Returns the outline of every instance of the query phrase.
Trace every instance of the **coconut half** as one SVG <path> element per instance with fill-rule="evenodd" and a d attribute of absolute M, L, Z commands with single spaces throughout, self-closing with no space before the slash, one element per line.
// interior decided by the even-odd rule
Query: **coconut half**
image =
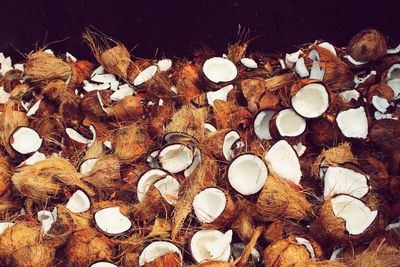
<path fill-rule="evenodd" d="M 26 127 L 18 127 L 13 133 L 10 138 L 10 144 L 13 149 L 17 152 L 21 154 L 29 154 L 37 151 L 41 146 L 43 142 L 43 140 L 36 131 L 30 128 Z"/>
<path fill-rule="evenodd" d="M 34 165 L 34 164 L 38 162 L 46 159 L 46 155 L 40 152 L 37 151 L 34 153 L 28 158 L 24 161 L 20 163 L 17 167 L 20 168 L 26 166 Z"/>
<path fill-rule="evenodd" d="M 190 242 L 190 247 L 193 259 L 198 263 L 213 260 L 228 261 L 230 257 L 231 253 L 231 248 L 230 244 L 232 240 L 232 230 L 230 230 L 225 233 L 223 233 L 217 230 L 200 230 L 194 234 Z"/>
<path fill-rule="evenodd" d="M 159 152 L 159 150 L 155 150 L 151 152 L 150 153 L 147 157 L 146 161 L 149 167 L 154 168 L 158 168 L 160 167 L 159 163 L 157 159 Z"/>
<path fill-rule="evenodd" d="M 300 237 L 295 237 L 296 242 L 300 244 L 301 245 L 305 246 L 306 248 L 309 252 L 312 259 L 315 259 L 316 256 L 315 251 L 310 241 L 304 238 Z"/>
<path fill-rule="evenodd" d="M 292 109 L 284 109 L 279 112 L 276 118 L 276 126 L 278 130 L 280 135 L 283 137 L 287 136 L 288 137 L 295 137 L 300 135 L 304 132 L 306 127 L 306 123 L 305 119 L 300 116 Z"/>
<path fill-rule="evenodd" d="M 136 78 L 134 79 L 133 84 L 134 86 L 138 86 L 150 80 L 156 74 L 157 70 L 158 67 L 155 65 L 153 65 L 148 67 L 138 74 Z"/>
<path fill-rule="evenodd" d="M 293 108 L 297 113 L 306 118 L 316 118 L 320 116 L 328 109 L 329 105 L 329 96 L 327 90 L 323 84 L 317 83 L 312 83 L 305 86 L 298 91 L 291 99 L 291 101 Z"/>
<path fill-rule="evenodd" d="M 57 219 L 57 210 L 58 209 L 54 208 L 53 212 L 48 211 L 46 210 L 42 210 L 37 213 L 37 217 L 39 222 L 41 222 L 42 226 L 42 230 L 44 234 L 47 234 L 53 224 Z"/>
<path fill-rule="evenodd" d="M 232 85 L 228 85 L 216 91 L 208 92 L 207 91 L 206 97 L 207 95 L 207 100 L 209 105 L 212 106 L 215 100 L 221 100 L 226 102 L 229 92 L 235 87 Z"/>
<path fill-rule="evenodd" d="M 249 195 L 254 194 L 260 191 L 263 187 L 267 179 L 268 175 L 268 170 L 266 165 L 262 159 L 253 154 L 244 154 L 235 158 L 231 163 L 228 168 L 228 180 L 231 186 L 238 192 L 243 195 Z"/>
<path fill-rule="evenodd" d="M 250 58 L 243 58 L 239 61 L 246 67 L 252 69 L 256 69 L 258 66 L 255 60 Z"/>
<path fill-rule="evenodd" d="M 232 148 L 233 148 L 234 144 L 240 140 L 240 137 L 237 131 L 234 130 L 227 132 L 224 138 L 224 141 L 222 146 L 223 154 L 226 160 L 231 160 L 234 156 L 234 152 Z"/>
<path fill-rule="evenodd" d="M 165 255 L 169 253 L 177 253 L 180 257 L 182 263 L 183 257 L 182 258 L 182 253 L 180 250 L 177 246 L 170 242 L 162 241 L 155 241 L 143 249 L 139 257 L 139 266 L 142 266 L 153 261 L 157 258 Z"/>
<path fill-rule="evenodd" d="M 269 128 L 269 123 L 275 113 L 275 111 L 269 110 L 265 109 L 267 110 L 261 110 L 261 111 L 257 113 L 256 117 L 255 117 L 253 125 L 254 125 L 254 131 L 257 137 L 262 140 L 268 140 L 272 139 Z"/>
<path fill-rule="evenodd" d="M 83 162 L 80 166 L 80 173 L 85 175 L 89 173 L 92 169 L 98 160 L 98 158 L 91 158 L 93 159 L 88 159 Z"/>
<path fill-rule="evenodd" d="M 205 123 L 204 126 L 205 135 L 206 134 L 216 132 L 217 130 L 213 125 L 209 123 Z"/>
<path fill-rule="evenodd" d="M 75 129 L 71 128 L 66 128 L 65 131 L 69 138 L 70 138 L 74 141 L 81 144 L 87 144 L 91 143 L 91 140 L 83 136 L 78 132 Z"/>
<path fill-rule="evenodd" d="M 171 173 L 178 173 L 186 169 L 191 165 L 193 161 L 194 155 L 193 151 L 186 146 L 182 144 L 170 144 L 163 147 L 160 151 L 158 156 L 161 167 Z"/>
<path fill-rule="evenodd" d="M 214 57 L 205 61 L 202 68 L 204 75 L 211 81 L 215 83 L 225 82 L 229 82 L 235 79 L 237 75 L 237 69 L 234 63 L 227 59 L 220 57 Z"/>
<path fill-rule="evenodd" d="M 327 198 L 339 194 L 347 194 L 353 196 L 357 198 L 361 198 L 365 196 L 369 192 L 368 179 L 366 176 L 351 169 L 340 167 L 328 167 L 325 173 L 324 178 L 324 197 Z"/>
<path fill-rule="evenodd" d="M 69 199 L 66 205 L 66 208 L 72 212 L 77 213 L 79 213 L 86 212 L 91 206 L 90 200 L 88 196 L 81 190 L 77 190 L 77 191 L 73 193 L 71 197 Z"/>
<path fill-rule="evenodd" d="M 162 178 L 167 176 L 168 174 L 167 172 L 161 169 L 150 169 L 143 173 L 139 179 L 137 187 L 137 195 L 139 202 L 143 202 L 146 193 L 149 189 L 151 185 L 152 184 L 156 181 Z"/>
<path fill-rule="evenodd" d="M 103 262 L 97 262 L 89 266 L 92 267 L 116 267 L 118 266 L 110 262 L 101 261 Z"/>
<path fill-rule="evenodd" d="M 349 109 L 339 112 L 336 118 L 336 121 L 343 135 L 350 138 L 358 138 L 365 139 L 368 134 L 368 119 L 364 107 L 355 108 Z"/>
<path fill-rule="evenodd" d="M 202 160 L 200 149 L 196 148 L 195 147 L 193 163 L 191 164 L 189 168 L 188 168 L 184 171 L 184 175 L 186 178 L 190 176 L 200 164 Z"/>
<path fill-rule="evenodd" d="M 100 210 L 95 213 L 94 217 L 97 227 L 105 233 L 111 235 L 116 235 L 123 234 L 131 228 L 132 224 L 128 217 L 122 214 L 119 207 L 111 207 L 105 208 Z"/>
<path fill-rule="evenodd" d="M 270 148 L 266 154 L 265 159 L 271 171 L 283 178 L 291 181 L 296 184 L 299 184 L 302 176 L 299 159 L 297 154 L 293 147 L 285 140 L 280 140 L 272 146 Z"/>
<path fill-rule="evenodd" d="M 332 209 L 335 216 L 343 219 L 346 223 L 346 229 L 350 235 L 358 235 L 364 232 L 374 221 L 377 216 L 378 212 L 377 210 L 373 211 L 368 207 L 360 200 L 348 195 L 339 195 L 331 198 Z"/>
<path fill-rule="evenodd" d="M 193 209 L 196 216 L 200 223 L 211 223 L 215 220 L 222 214 L 225 209 L 227 204 L 227 200 L 224 192 L 217 188 L 207 188 L 196 195 L 193 201 Z"/>
<path fill-rule="evenodd" d="M 169 175 L 168 174 L 165 178 L 161 179 L 154 183 L 154 185 L 158 190 L 166 201 L 170 204 L 172 205 L 176 204 L 176 203 L 178 199 L 178 195 L 180 187 L 180 183 L 173 176 Z"/>

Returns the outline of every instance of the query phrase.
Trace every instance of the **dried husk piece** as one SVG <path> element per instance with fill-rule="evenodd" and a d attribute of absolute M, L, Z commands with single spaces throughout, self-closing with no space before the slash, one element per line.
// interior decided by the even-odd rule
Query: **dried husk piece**
<path fill-rule="evenodd" d="M 202 91 L 200 88 L 201 84 L 199 76 L 200 68 L 199 66 L 189 61 L 184 60 L 177 63 L 175 70 L 173 74 L 173 79 L 175 82 L 176 89 L 178 93 L 182 97 L 185 104 L 189 104 L 193 102 L 191 101 L 202 93 Z"/>
<path fill-rule="evenodd" d="M 67 63 L 51 54 L 47 53 L 43 51 L 39 50 L 39 51 L 29 54 L 27 60 L 25 64 L 25 73 L 30 80 L 34 82 L 44 82 L 59 79 L 65 81 L 70 78 L 72 73 L 71 66 Z"/>
<path fill-rule="evenodd" d="M 306 232 L 308 230 L 301 225 L 296 223 L 289 220 L 283 220 L 285 219 L 281 220 L 278 220 L 267 226 L 264 233 L 264 237 L 267 242 L 272 243 L 276 241 L 284 239 L 291 235 L 300 236 L 304 235 Z"/>
<path fill-rule="evenodd" d="M 84 80 L 89 80 L 90 76 L 94 69 L 94 64 L 86 60 L 80 60 L 78 61 L 69 63 L 71 67 L 72 71 L 71 79 L 70 79 L 68 84 L 68 88 L 73 91 L 77 88 L 81 87 L 83 83 Z"/>
<path fill-rule="evenodd" d="M 216 124 L 217 129 L 223 129 L 228 128 L 235 129 L 241 126 L 246 126 L 250 124 L 253 117 L 251 113 L 247 108 L 239 106 L 231 102 L 227 102 L 219 100 L 214 101 L 213 111 L 214 117 Z"/>
<path fill-rule="evenodd" d="M 182 262 L 181 258 L 178 253 L 168 253 L 164 255 L 159 257 L 158 257 L 152 261 L 143 265 L 145 267 L 161 267 L 166 266 L 177 267 L 182 266 Z"/>
<path fill-rule="evenodd" d="M 255 230 L 255 222 L 254 224 L 252 217 L 251 219 L 250 213 L 246 208 L 246 206 L 244 202 L 239 198 L 235 203 L 238 207 L 238 214 L 234 220 L 232 222 L 231 227 L 234 233 L 238 235 L 240 239 L 241 240 L 245 243 L 249 242 L 253 235 Z"/>
<path fill-rule="evenodd" d="M 145 109 L 142 103 L 143 99 L 142 97 L 138 95 L 133 95 L 135 96 L 127 96 L 113 105 L 105 108 L 105 112 L 106 112 L 108 116 L 112 116 L 116 118 L 117 120 L 122 121 L 130 121 L 137 120 L 145 113 Z"/>
<path fill-rule="evenodd" d="M 1 154 L 0 155 L 0 197 L 10 189 L 12 172 L 10 163 L 8 158 L 5 156 Z"/>
<path fill-rule="evenodd" d="M 251 264 L 248 261 L 251 255 L 251 252 L 253 248 L 257 245 L 257 242 L 261 235 L 264 229 L 264 227 L 263 226 L 259 226 L 255 229 L 254 233 L 249 241 L 246 246 L 242 254 L 239 258 L 235 260 L 234 265 L 240 267 L 247 266 L 247 264 Z"/>

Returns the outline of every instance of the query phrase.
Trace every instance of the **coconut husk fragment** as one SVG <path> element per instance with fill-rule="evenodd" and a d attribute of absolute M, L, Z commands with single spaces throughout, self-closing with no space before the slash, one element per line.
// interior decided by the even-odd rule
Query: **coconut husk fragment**
<path fill-rule="evenodd" d="M 28 55 L 27 61 L 25 64 L 25 73 L 30 80 L 34 82 L 43 82 L 60 79 L 61 80 L 66 81 L 70 78 L 72 74 L 72 70 L 70 65 L 64 61 L 50 54 L 40 50 L 40 51 L 35 52 Z"/>

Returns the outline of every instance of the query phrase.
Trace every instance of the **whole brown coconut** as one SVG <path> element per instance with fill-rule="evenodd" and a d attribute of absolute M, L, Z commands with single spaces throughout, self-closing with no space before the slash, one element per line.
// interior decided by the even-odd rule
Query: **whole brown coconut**
<path fill-rule="evenodd" d="M 73 266 L 88 266 L 93 263 L 99 261 L 111 261 L 114 256 L 113 246 L 113 241 L 104 236 L 91 228 L 87 228 L 76 231 L 71 237 L 67 245 L 66 250 L 66 254 L 68 262 Z"/>
<path fill-rule="evenodd" d="M 70 78 L 72 73 L 71 66 L 67 63 L 60 59 L 55 57 L 55 56 L 40 50 L 29 55 L 25 64 L 25 73 L 30 80 L 34 82 L 41 82 L 58 79 L 65 81 Z"/>
<path fill-rule="evenodd" d="M 365 61 L 376 60 L 385 55 L 387 50 L 387 46 L 385 38 L 380 32 L 374 29 L 364 29 L 355 35 L 350 41 L 348 45 L 349 53 L 355 60 L 360 61 Z"/>

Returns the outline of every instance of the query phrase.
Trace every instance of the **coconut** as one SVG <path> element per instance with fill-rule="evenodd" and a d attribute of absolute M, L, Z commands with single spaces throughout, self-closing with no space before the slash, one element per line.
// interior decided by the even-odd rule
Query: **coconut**
<path fill-rule="evenodd" d="M 113 264 L 114 263 L 103 261 L 99 261 L 101 262 L 97 262 L 89 266 L 92 267 L 117 267 L 117 265 Z"/>
<path fill-rule="evenodd" d="M 258 220 L 265 221 L 273 221 L 280 218 L 289 218 L 298 220 L 307 219 L 310 217 L 312 210 L 312 206 L 308 201 L 305 194 L 296 188 L 296 189 L 288 182 L 278 177 L 271 175 L 270 174 L 259 196 L 252 212 Z"/>
<path fill-rule="evenodd" d="M 11 179 L 16 189 L 24 196 L 37 200 L 46 201 L 50 198 L 56 198 L 61 194 L 65 186 L 71 188 L 79 188 L 83 190 L 91 196 L 95 193 L 80 180 L 80 175 L 76 172 L 74 167 L 66 159 L 60 158 L 50 158 L 36 163 L 34 165 L 25 167 L 19 172 L 14 174 Z"/>
<path fill-rule="evenodd" d="M 132 224 L 130 220 L 120 212 L 120 207 L 108 207 L 98 211 L 94 214 L 94 218 L 96 225 L 100 230 L 108 235 L 120 235 L 125 233 L 131 228 Z"/>
<path fill-rule="evenodd" d="M 230 185 L 238 192 L 243 195 L 251 195 L 256 193 L 260 191 L 263 187 L 267 179 L 268 175 L 268 171 L 267 167 L 261 158 L 253 154 L 243 154 L 233 159 L 229 166 L 227 174 Z"/>
<path fill-rule="evenodd" d="M 387 47 L 385 37 L 378 31 L 374 29 L 364 29 L 355 35 L 350 41 L 348 45 L 349 53 L 351 57 L 358 61 L 365 61 L 376 60 L 386 54 Z"/>
<path fill-rule="evenodd" d="M 299 185 L 302 174 L 300 167 L 300 164 L 298 156 L 296 152 L 293 148 L 288 142 L 284 140 L 280 140 L 272 146 L 270 148 L 266 154 L 265 159 L 271 171 L 277 175 L 294 183 Z"/>
<path fill-rule="evenodd" d="M 216 123 L 216 128 L 219 129 L 227 129 L 225 128 L 235 129 L 241 126 L 246 125 L 251 121 L 252 115 L 248 109 L 231 102 L 227 102 L 219 100 L 215 100 L 213 107 L 214 118 Z"/>
<path fill-rule="evenodd" d="M 17 152 L 21 154 L 29 154 L 35 152 L 41 147 L 43 140 L 36 131 L 30 128 L 26 127 L 18 127 L 13 133 L 10 138 L 10 144 L 13 149 Z"/>
<path fill-rule="evenodd" d="M 254 132 L 259 139 L 262 140 L 268 140 L 272 139 L 272 137 L 270 133 L 269 125 L 271 120 L 275 113 L 275 111 L 266 109 L 263 109 L 258 112 L 254 118 L 253 126 L 254 128 Z"/>
<path fill-rule="evenodd" d="M 130 55 L 128 49 L 122 44 L 102 34 L 96 33 L 89 30 L 85 30 L 87 31 L 83 34 L 83 38 L 87 44 L 88 44 L 97 60 L 104 68 L 107 72 L 115 75 L 124 79 L 127 79 L 128 75 L 128 69 L 131 62 Z"/>
<path fill-rule="evenodd" d="M 177 63 L 174 74 L 173 73 L 173 78 L 176 82 L 175 83 L 177 93 L 183 97 L 185 103 L 187 104 L 191 103 L 194 98 L 200 95 L 202 91 L 199 87 L 200 83 L 199 79 L 199 71 L 200 73 L 199 67 L 195 64 L 184 60 L 178 63 Z"/>
<path fill-rule="evenodd" d="M 190 241 L 190 248 L 191 254 L 194 260 L 198 263 L 210 260 L 215 260 L 228 261 L 231 253 L 231 248 L 230 244 L 232 240 L 232 230 L 230 230 L 225 233 L 223 233 L 217 230 L 200 230 L 193 235 Z"/>
<path fill-rule="evenodd" d="M 217 84 L 219 83 L 230 82 L 234 80 L 236 78 L 237 74 L 237 69 L 234 63 L 227 59 L 219 57 L 212 57 L 214 58 L 207 59 L 204 63 L 202 67 L 202 69 L 203 73 L 208 80 L 212 82 Z"/>
<path fill-rule="evenodd" d="M 40 51 L 35 52 L 28 55 L 27 61 L 25 64 L 25 73 L 30 80 L 34 82 L 42 82 L 59 79 L 64 81 L 68 80 L 71 76 L 72 72 L 71 66 L 67 63 L 60 59 L 52 55 L 40 50 Z"/>
<path fill-rule="evenodd" d="M 235 202 L 236 206 L 239 207 L 237 214 L 237 215 L 232 222 L 231 227 L 234 232 L 242 241 L 246 243 L 249 242 L 252 237 L 254 233 L 255 227 L 249 211 L 247 210 L 245 205 L 242 201 L 238 200 L 239 201 Z"/>
<path fill-rule="evenodd" d="M 141 96 L 136 95 L 134 96 L 125 96 L 122 100 L 118 101 L 115 105 L 113 105 L 102 109 L 108 114 L 106 115 L 114 117 L 118 120 L 127 121 L 135 119 L 137 119 L 142 115 L 143 115 L 145 111 L 144 107 L 142 103 L 143 99 Z M 103 106 L 102 102 L 100 105 Z"/>
<path fill-rule="evenodd" d="M 219 130 L 215 132 L 208 134 L 204 141 L 202 143 L 203 150 L 207 153 L 209 153 L 218 159 L 223 160 L 231 160 L 234 156 L 234 149 L 237 145 L 241 145 L 242 142 L 239 134 L 236 130 L 224 129 L 223 130 Z"/>
<path fill-rule="evenodd" d="M 323 84 L 317 83 L 311 83 L 306 85 L 300 89 L 296 92 L 291 92 L 295 94 L 291 97 L 291 103 L 295 111 L 302 116 L 306 118 L 316 118 L 320 116 L 328 109 L 329 105 L 329 95 L 326 88 Z"/>
<path fill-rule="evenodd" d="M 266 228 L 264 234 L 263 234 L 265 239 L 268 243 L 272 243 L 276 241 L 288 238 L 291 235 L 299 236 L 303 236 L 307 231 L 307 229 L 301 225 L 294 222 L 292 222 L 288 220 L 278 220 L 273 222 L 267 227 Z"/>
<path fill-rule="evenodd" d="M 138 159 L 142 157 L 147 154 L 147 152 L 151 145 L 150 137 L 148 135 L 147 131 L 141 127 L 137 124 L 131 124 L 131 125 L 118 129 L 118 130 L 113 137 L 112 144 L 113 142 L 114 154 L 116 155 L 120 162 L 130 162 Z"/>
<path fill-rule="evenodd" d="M 399 98 L 400 90 L 400 74 L 399 76 L 400 70 L 400 64 L 396 63 L 396 64 L 391 65 L 389 69 L 381 76 L 385 77 L 383 79 L 386 85 L 387 85 L 392 89 L 394 96 L 395 100 Z"/>
<path fill-rule="evenodd" d="M 182 266 L 183 256 L 182 258 L 182 253 L 178 247 L 171 242 L 163 241 L 155 241 L 150 244 L 144 248 L 140 254 L 139 259 L 139 266 Z"/>
<path fill-rule="evenodd" d="M 77 191 L 73 193 L 71 197 L 69 199 L 66 205 L 66 208 L 72 212 L 76 213 L 80 213 L 85 212 L 89 209 L 91 205 L 89 197 L 81 190 L 77 190 Z"/>
<path fill-rule="evenodd" d="M 147 82 L 153 78 L 157 71 L 157 67 L 156 65 L 152 65 L 139 72 L 137 76 L 134 78 L 133 83 L 134 86 L 139 86 Z"/>
<path fill-rule="evenodd" d="M 71 65 L 72 74 L 68 84 L 68 89 L 74 89 L 83 85 L 84 80 L 88 80 L 89 79 L 92 72 L 93 72 L 94 66 L 91 62 L 84 60 L 81 60 L 73 62 L 69 62 L 70 67 Z"/>
<path fill-rule="evenodd" d="M 305 119 L 300 116 L 292 109 L 283 109 L 275 114 L 270 121 L 270 132 L 272 136 L 276 138 L 283 137 L 287 137 L 291 138 L 293 137 L 297 137 L 304 133 L 306 128 L 306 123 Z"/>
<path fill-rule="evenodd" d="M 69 264 L 80 266 L 88 266 L 93 263 L 100 261 L 111 261 L 114 256 L 113 248 L 114 246 L 112 241 L 106 237 L 99 233 L 93 229 L 89 228 L 85 228 L 74 232 L 69 241 L 66 248 L 66 253 Z"/>
<path fill-rule="evenodd" d="M 20 70 L 14 69 L 6 72 L 1 79 L 1 82 L 4 92 L 11 92 L 16 86 L 20 84 L 20 80 L 22 80 L 24 75 L 24 72 Z"/>
<path fill-rule="evenodd" d="M 336 122 L 339 128 L 344 136 L 350 138 L 358 138 L 363 139 L 367 138 L 368 134 L 368 118 L 366 113 L 364 107 L 360 107 L 358 108 L 352 108 L 339 112 L 336 118 Z"/>
<path fill-rule="evenodd" d="M 192 164 L 194 156 L 192 150 L 188 146 L 181 144 L 168 144 L 161 149 L 158 155 L 159 161 L 162 168 L 172 173 L 178 173 L 188 168 Z"/>
<path fill-rule="evenodd" d="M 242 91 L 243 95 L 247 101 L 247 105 L 249 109 L 253 112 L 256 112 L 258 109 L 259 103 L 262 96 L 265 92 L 264 82 L 262 80 L 258 79 L 247 79 L 240 82 L 240 88 Z"/>
<path fill-rule="evenodd" d="M 234 214 L 235 207 L 233 201 L 228 193 L 218 188 L 206 188 L 200 192 L 195 196 L 192 204 L 194 212 L 199 222 L 203 224 L 211 224 L 214 226 L 225 226 L 232 218 Z"/>

